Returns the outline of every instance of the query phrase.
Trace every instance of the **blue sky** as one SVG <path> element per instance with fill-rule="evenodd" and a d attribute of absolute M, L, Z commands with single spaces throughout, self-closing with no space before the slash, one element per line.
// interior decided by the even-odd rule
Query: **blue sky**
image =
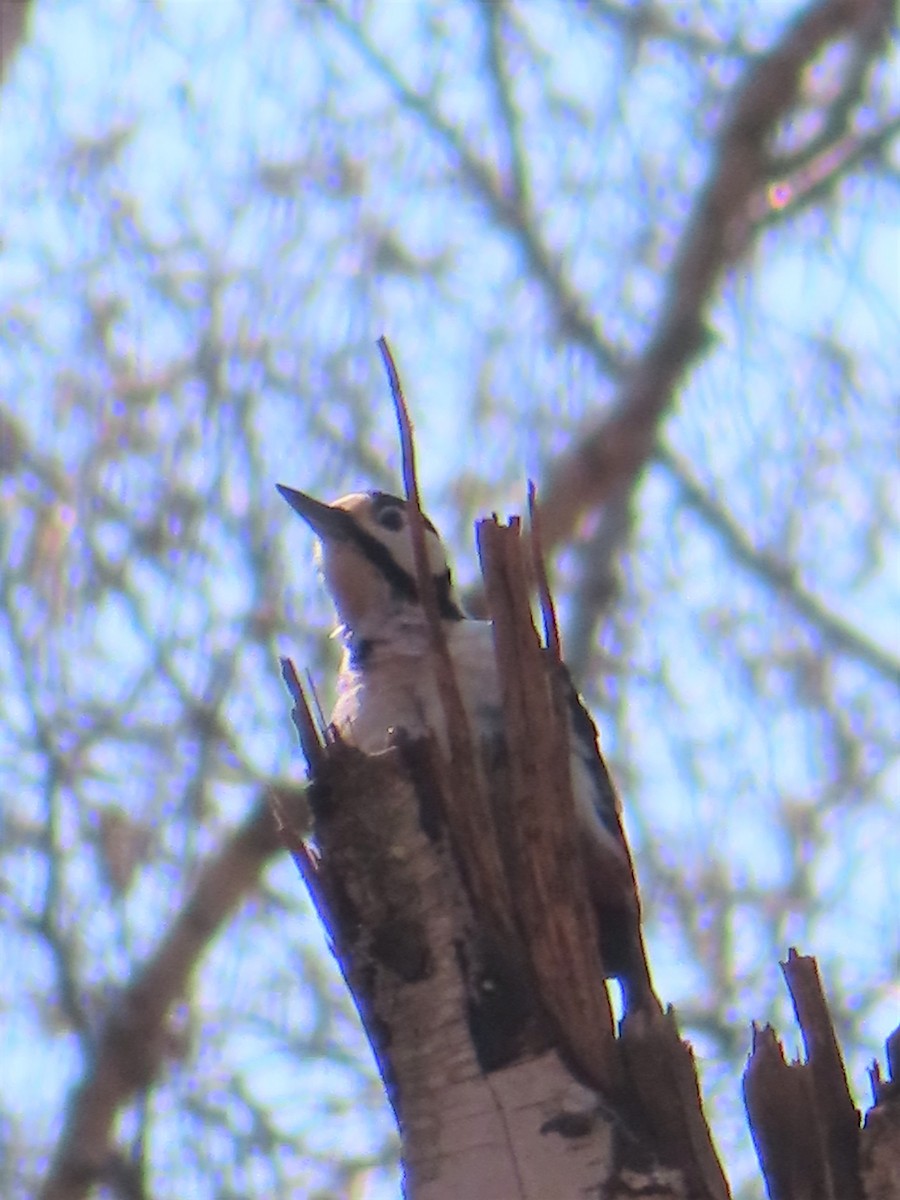
<path fill-rule="evenodd" d="M 18 419 L 72 479 L 57 538 L 75 544 L 80 474 L 98 441 L 125 435 L 130 372 L 164 377 L 214 329 L 246 348 L 221 367 L 226 404 L 212 423 L 199 377 L 158 389 L 144 415 L 168 482 L 191 489 L 225 464 L 219 511 L 204 513 L 200 563 L 178 545 L 176 515 L 168 516 L 175 543 L 163 570 L 134 565 L 146 623 L 171 637 L 173 667 L 187 692 L 201 688 L 208 657 L 229 654 L 251 590 L 251 569 L 229 539 L 230 522 L 266 521 L 287 582 L 282 600 L 298 630 L 278 647 L 317 664 L 330 611 L 309 570 L 310 538 L 282 509 L 272 486 L 258 495 L 245 455 L 256 452 L 274 481 L 338 493 L 395 478 L 399 455 L 375 337 L 390 337 L 416 421 L 423 480 L 435 516 L 458 545 L 457 575 L 474 578 L 472 526 L 457 516 L 457 479 L 467 477 L 480 510 L 521 508 L 525 477 L 536 477 L 615 389 L 591 356 L 554 334 L 555 314 L 524 269 L 521 245 L 485 221 L 484 205 L 454 186 L 450 153 L 413 118 L 385 117 L 383 140 L 369 130 L 370 116 L 396 101 L 350 37 L 304 11 L 301 26 L 286 6 L 188 0 L 160 5 L 60 2 L 37 8 L 34 40 L 17 61 L 0 110 L 0 173 L 10 184 L 0 202 L 0 300 L 22 314 L 0 349 L 0 376 Z M 888 190 L 867 177 L 845 183 L 842 213 L 825 234 L 815 211 L 773 231 L 729 275 L 709 317 L 718 343 L 685 383 L 664 437 L 761 547 L 792 556 L 802 580 L 826 603 L 890 647 L 900 574 L 890 522 L 874 570 L 863 570 L 848 526 L 870 524 L 876 473 L 896 513 L 900 483 L 882 434 L 895 401 L 899 241 Z M 791 611 L 731 562 L 664 466 L 652 466 L 642 489 L 628 576 L 628 680 L 606 679 L 595 691 L 606 747 L 639 793 L 665 799 L 630 816 L 634 839 L 699 881 L 698 920 L 717 919 L 702 876 L 722 847 L 735 879 L 749 890 L 779 884 L 791 868 L 777 810 L 790 799 L 799 825 L 816 805 L 833 731 L 798 707 L 792 673 L 760 672 L 767 699 L 757 721 L 742 702 L 746 667 L 715 659 L 708 629 L 727 622 L 747 662 L 780 646 L 786 661 L 803 643 Z M 541 226 L 608 339 L 623 355 L 643 345 L 662 295 L 659 265 L 671 260 L 689 199 L 709 166 L 708 111 L 691 62 L 648 46 L 634 87 L 621 41 L 550 5 L 522 5 L 537 42 L 552 49 L 552 95 L 524 68 L 516 83 L 532 116 L 529 154 L 536 208 L 543 193 L 559 196 Z M 800 909 L 784 913 L 780 943 L 827 954 L 848 998 L 884 969 L 899 908 L 882 822 L 841 803 L 825 823 L 830 843 L 816 845 L 818 886 L 833 899 L 810 924 Z M 480 25 L 463 3 L 432 11 L 433 38 L 419 6 L 405 3 L 371 9 L 370 29 L 414 87 L 436 78 L 443 111 L 502 163 L 507 148 L 493 141 L 477 64 Z M 52 629 L 38 651 L 64 672 L 81 704 L 127 692 L 153 657 L 133 608 L 109 595 L 82 622 Z M 215 784 L 216 818 L 198 857 L 248 802 L 247 778 L 296 772 L 297 760 L 276 679 L 250 697 L 238 687 L 225 700 L 243 760 Z M 264 1036 L 242 1025 L 216 1045 L 306 1130 L 315 1124 L 317 1079 L 342 1087 L 333 1059 L 310 1070 L 306 1109 L 271 1051 L 273 1027 L 305 1028 L 308 1001 L 285 968 L 263 1007 Z M 278 951 L 247 917 L 215 949 L 197 987 L 201 1010 L 228 986 L 236 1008 L 250 1003 Z M 769 928 L 749 904 L 733 918 L 734 955 L 753 981 L 733 1003 L 737 1026 L 774 1015 L 794 1046 L 775 961 L 759 966 Z M 677 920 L 660 912 L 650 933 L 659 990 L 687 1009 L 711 983 L 693 968 Z M 58 1090 L 22 1095 L 30 1119 L 49 1125 L 78 1064 L 23 1016 L 12 1049 L 24 1074 L 42 1053 L 59 1067 Z M 108 923 L 128 928 L 136 945 L 105 964 L 113 980 L 159 937 L 164 884 L 150 873 Z M 160 466 L 126 453 L 105 480 L 115 502 L 152 524 L 161 502 Z M 867 730 L 894 700 L 850 660 L 832 668 L 850 719 Z M 367 284 L 380 255 L 401 244 L 411 255 L 447 261 L 437 291 L 396 269 Z M 109 337 L 120 366 L 85 348 L 83 305 L 124 300 Z M 308 971 L 326 971 L 336 998 L 341 988 L 308 910 L 287 919 Z M 854 355 L 853 384 L 830 401 L 817 342 L 837 334 Z M 110 781 L 164 769 L 111 748 L 98 762 L 98 797 Z M 360 1146 L 383 1135 L 388 1118 L 346 1105 L 339 1133 Z M 795 6 L 770 3 L 740 17 L 755 44 L 764 45 Z M 262 170 L 306 180 L 300 197 L 244 199 Z M 140 691 L 134 719 L 179 714 L 181 698 L 161 685 Z M 896 988 L 868 1015 L 865 1055 L 875 1054 L 900 1001 Z M 126 146 L 101 183 L 80 165 L 114 136 Z M 254 350 L 267 338 L 291 388 L 262 375 Z M 100 535 L 111 558 L 126 560 L 132 543 L 113 519 Z M 808 477 L 797 474 L 798 446 L 813 436 L 825 447 Z M 880 795 L 897 797 L 898 766 L 884 747 Z M 300 886 L 286 861 L 272 872 L 272 889 L 295 897 Z M 620 693 L 641 744 L 628 744 L 611 709 Z M 603 197 L 600 212 L 560 186 L 571 177 Z M 898 108 L 896 72 L 882 71 L 881 104 Z M 725 54 L 709 70 L 724 99 L 732 68 Z M 254 394 L 249 452 L 236 398 Z M 728 5 L 706 10 L 710 34 L 734 20 Z M 340 118 L 334 130 L 314 118 L 324 92 Z M 129 224 L 133 210 L 162 249 L 151 253 Z M 719 1118 L 731 1149 L 741 1117 L 733 1105 Z M 208 255 L 229 283 L 210 300 Z M 338 390 L 327 357 L 349 348 Z M 33 961 L 35 992 L 50 986 L 46 964 Z M 35 904 L 42 881 L 39 855 L 26 891 Z M 664 674 L 676 679 L 668 709 L 656 684 Z M 211 605 L 217 614 L 210 640 L 197 647 Z M 172 263 L 181 271 L 176 305 L 167 290 Z M 366 1197 L 392 1194 L 393 1184 L 374 1181 Z M 341 1036 L 363 1054 L 361 1037 L 345 1026 Z M 643 207 L 652 205 L 659 224 L 648 233 Z M 557 566 L 563 584 L 574 567 L 565 554 Z M 261 653 L 244 666 L 267 677 Z M 709 1063 L 709 1077 L 737 1071 Z M 186 227 L 194 244 L 172 245 Z"/>

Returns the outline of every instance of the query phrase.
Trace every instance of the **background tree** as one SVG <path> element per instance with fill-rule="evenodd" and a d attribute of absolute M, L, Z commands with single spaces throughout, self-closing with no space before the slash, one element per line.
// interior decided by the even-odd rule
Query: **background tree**
<path fill-rule="evenodd" d="M 264 797 L 301 777 L 275 658 L 281 650 L 312 666 L 326 703 L 335 653 L 305 534 L 281 511 L 276 479 L 323 494 L 398 483 L 393 423 L 373 340 L 390 334 L 415 415 L 427 506 L 455 547 L 461 580 L 475 579 L 471 521 L 486 509 L 519 509 L 526 472 L 546 495 L 567 654 L 596 713 L 626 800 L 659 992 L 676 1006 L 701 1061 L 708 1108 L 739 1196 L 760 1195 L 737 1087 L 753 1017 L 786 1023 L 776 962 L 791 941 L 820 958 L 856 1089 L 896 1016 L 898 890 L 890 841 L 897 819 L 900 660 L 896 652 L 898 505 L 898 72 L 886 0 L 761 6 L 586 3 L 192 4 L 105 1 L 36 5 L 29 39 L 8 63 L 0 113 L 2 618 L 0 624 L 4 1070 L 0 1091 L 0 1192 L 32 1196 L 55 1153 L 113 1125 L 109 1193 L 376 1196 L 396 1194 L 394 1134 L 357 1024 L 290 862 L 277 851 Z M 138 1028 L 146 1053 L 125 1080 L 101 1050 Z"/>

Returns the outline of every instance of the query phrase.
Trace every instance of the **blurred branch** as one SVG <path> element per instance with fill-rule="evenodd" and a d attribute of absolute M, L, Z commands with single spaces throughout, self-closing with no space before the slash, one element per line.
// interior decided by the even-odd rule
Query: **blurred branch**
<path fill-rule="evenodd" d="M 644 0 L 636 3 L 632 0 L 619 4 L 603 0 L 590 0 L 586 6 L 589 13 L 607 23 L 612 23 L 633 46 L 635 54 L 643 41 L 653 39 L 668 41 L 693 53 L 744 58 L 748 52 L 746 44 L 737 38 L 726 42 L 715 35 L 689 26 L 684 19 L 686 10 L 676 10 Z"/>
<path fill-rule="evenodd" d="M 622 546 L 628 544 L 634 524 L 634 492 L 624 492 L 603 507 L 595 527 L 586 539 L 577 546 L 578 565 L 572 595 L 571 612 L 566 631 L 567 660 L 577 685 L 582 688 L 591 672 L 591 664 L 594 654 L 595 632 L 598 617 L 611 611 L 620 593 L 619 552 Z"/>
<path fill-rule="evenodd" d="M 848 63 L 843 72 L 843 80 L 839 90 L 829 104 L 818 133 L 796 154 L 775 158 L 773 165 L 780 171 L 787 173 L 795 170 L 827 151 L 851 132 L 851 119 L 853 111 L 863 100 L 863 92 L 874 54 L 882 48 L 888 29 L 883 22 L 874 19 L 867 25 L 864 20 L 857 30 L 857 34 Z"/>
<path fill-rule="evenodd" d="M 513 74 L 507 62 L 507 52 L 504 42 L 504 29 L 512 20 L 504 0 L 479 0 L 479 6 L 485 29 L 487 77 L 494 91 L 510 173 L 511 201 L 519 210 L 524 210 L 528 195 L 528 174 L 527 157 L 523 151 L 521 118 L 513 92 Z"/>
<path fill-rule="evenodd" d="M 770 181 L 764 192 L 758 195 L 753 205 L 756 229 L 768 227 L 803 210 L 827 196 L 848 173 L 863 163 L 872 162 L 881 157 L 900 132 L 900 116 L 895 116 L 878 129 L 866 134 L 849 133 L 825 148 L 814 157 L 807 154 L 791 165 L 790 173 L 785 172 Z"/>
<path fill-rule="evenodd" d="M 124 1104 L 136 1093 L 154 1084 L 167 1058 L 167 1019 L 174 1004 L 184 997 L 193 971 L 210 943 L 255 885 L 263 868 L 282 847 L 267 799 L 257 803 L 244 823 L 205 866 L 188 901 L 171 922 L 157 950 L 123 993 L 108 1015 L 85 1075 L 72 1097 L 54 1161 L 40 1191 L 40 1200 L 74 1200 L 85 1196 L 106 1173 L 115 1156 L 112 1140 L 116 1120 Z"/>
<path fill-rule="evenodd" d="M 32 6 L 31 0 L 0 0 L 0 87 L 5 82 L 12 61 L 25 39 L 27 22 Z"/>
<path fill-rule="evenodd" d="M 537 225 L 522 208 L 511 188 L 498 178 L 495 165 L 477 156 L 460 131 L 438 112 L 429 96 L 419 94 L 399 76 L 392 63 L 367 40 L 360 26 L 332 2 L 323 5 L 347 39 L 376 77 L 386 84 L 400 105 L 421 119 L 434 137 L 456 160 L 462 177 L 501 228 L 512 234 L 524 257 L 526 266 L 554 300 L 560 326 L 570 340 L 589 349 L 604 371 L 616 379 L 621 375 L 623 364 L 617 352 L 602 340 L 594 319 L 586 309 L 582 299 L 563 277 L 555 254 L 539 236 Z"/>
<path fill-rule="evenodd" d="M 657 448 L 656 457 L 672 474 L 680 486 L 683 499 L 722 539 L 735 559 L 761 578 L 784 598 L 834 645 L 872 667 L 892 683 L 900 687 L 900 661 L 852 624 L 830 610 L 799 581 L 795 568 L 754 545 L 739 522 L 709 496 L 693 476 L 688 467 L 672 450 L 662 446 Z"/>
<path fill-rule="evenodd" d="M 833 38 L 855 32 L 868 53 L 870 67 L 879 43 L 872 30 L 889 28 L 894 8 L 888 0 L 859 5 L 848 0 L 824 0 L 808 7 L 787 29 L 780 41 L 753 63 L 736 89 L 732 109 L 721 130 L 708 182 L 700 193 L 671 272 L 668 294 L 647 347 L 634 364 L 610 413 L 594 430 L 556 460 L 542 494 L 543 528 L 547 550 L 571 537 L 583 513 L 611 501 L 622 490 L 634 488 L 654 449 L 659 427 L 689 366 L 710 343 L 704 315 L 726 268 L 747 252 L 754 232 L 748 207 L 769 178 L 768 142 L 775 128 L 795 104 L 804 73 L 810 62 Z"/>

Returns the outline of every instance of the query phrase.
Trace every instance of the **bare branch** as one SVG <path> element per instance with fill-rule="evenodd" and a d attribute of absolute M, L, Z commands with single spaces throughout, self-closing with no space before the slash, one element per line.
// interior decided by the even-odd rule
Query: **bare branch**
<path fill-rule="evenodd" d="M 484 22 L 487 53 L 487 77 L 493 88 L 500 118 L 510 172 L 510 193 L 512 206 L 525 216 L 529 198 L 527 157 L 523 151 L 521 121 L 513 93 L 513 78 L 506 61 L 507 51 L 504 42 L 505 27 L 513 22 L 514 17 L 504 0 L 478 0 L 478 6 Z M 532 224 L 526 218 L 525 224 Z"/>
<path fill-rule="evenodd" d="M 267 800 L 262 801 L 204 868 L 188 902 L 172 922 L 158 949 L 122 994 L 108 1015 L 87 1073 L 73 1095 L 55 1157 L 40 1192 L 40 1200 L 80 1200 L 103 1176 L 113 1156 L 112 1136 L 116 1118 L 127 1100 L 156 1081 L 166 1062 L 167 1022 L 172 1006 L 185 997 L 191 976 L 211 941 L 258 882 L 262 869 L 282 847 Z"/>
<path fill-rule="evenodd" d="M 505 879 L 500 867 L 499 836 L 476 762 L 476 747 L 465 711 L 440 616 L 434 582 L 430 572 L 416 470 L 413 430 L 395 364 L 386 340 L 383 336 L 377 343 L 387 371 L 400 434 L 404 483 L 412 518 L 411 526 L 418 586 L 428 620 L 433 669 L 445 717 L 449 752 L 445 766 L 448 783 L 446 802 L 449 807 L 448 822 L 458 846 L 470 847 L 464 859 L 472 862 L 471 879 L 479 905 L 483 905 L 501 930 L 509 920 L 510 898 L 505 892 Z"/>
<path fill-rule="evenodd" d="M 530 546 L 534 577 L 537 582 L 537 588 L 543 623 L 545 644 L 555 662 L 562 663 L 561 643 L 557 615 L 549 584 L 544 557 L 539 512 L 536 501 L 536 490 L 533 481 L 528 482 L 528 505 L 530 528 Z"/>
<path fill-rule="evenodd" d="M 556 257 L 547 244 L 541 240 L 535 223 L 528 220 L 513 198 L 505 195 L 490 164 L 477 156 L 460 131 L 438 113 L 428 98 L 418 95 L 398 74 L 393 63 L 368 42 L 358 26 L 333 3 L 327 3 L 329 12 L 350 43 L 366 63 L 391 90 L 400 103 L 423 121 L 429 131 L 457 160 L 461 176 L 485 205 L 497 224 L 514 235 L 522 250 L 526 266 L 543 285 L 554 302 L 560 323 L 570 340 L 588 348 L 608 374 L 617 379 L 623 370 L 623 362 L 615 350 L 603 341 L 595 321 L 576 292 L 564 277 Z"/>
<path fill-rule="evenodd" d="M 900 132 L 900 117 L 893 117 L 876 130 L 862 134 L 849 132 L 812 158 L 804 154 L 803 159 L 788 172 L 780 172 L 772 177 L 764 192 L 756 197 L 751 205 L 751 214 L 759 228 L 767 228 L 810 207 L 832 194 L 839 183 L 853 170 L 865 163 L 873 163 L 883 156 Z"/>
<path fill-rule="evenodd" d="M 900 662 L 881 646 L 868 637 L 855 625 L 834 613 L 801 583 L 793 569 L 770 554 L 756 547 L 740 525 L 721 505 L 710 498 L 689 470 L 687 464 L 666 447 L 659 446 L 655 457 L 671 471 L 681 488 L 684 501 L 702 516 L 712 530 L 723 539 L 734 558 L 767 582 L 835 646 L 872 667 L 893 684 L 900 685 Z"/>
<path fill-rule="evenodd" d="M 846 0 L 818 0 L 801 13 L 779 41 L 749 69 L 732 102 L 731 112 L 718 138 L 717 151 L 706 187 L 701 191 L 670 274 L 667 298 L 647 347 L 631 367 L 614 406 L 602 423 L 557 460 L 542 493 L 543 527 L 547 552 L 570 537 L 583 513 L 612 500 L 618 492 L 635 487 L 640 474 L 654 452 L 659 427 L 670 406 L 678 383 L 708 342 L 704 316 L 725 269 L 747 251 L 753 233 L 749 205 L 769 179 L 768 142 L 774 128 L 793 106 L 806 65 L 828 42 L 848 31 L 860 34 L 872 62 L 877 41 L 872 35 L 872 27 L 888 28 L 894 8 L 887 0 L 862 5 Z"/>

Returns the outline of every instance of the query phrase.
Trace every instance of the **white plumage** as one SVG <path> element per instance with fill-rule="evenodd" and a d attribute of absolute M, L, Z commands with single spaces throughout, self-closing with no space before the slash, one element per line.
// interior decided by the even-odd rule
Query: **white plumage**
<path fill-rule="evenodd" d="M 345 739 L 370 754 L 387 747 L 392 730 L 402 729 L 413 736 L 430 729 L 446 746 L 443 708 L 429 657 L 426 617 L 419 601 L 406 502 L 385 492 L 355 493 L 326 505 L 294 489 L 278 486 L 282 495 L 319 536 L 319 564 L 338 613 L 345 654 L 338 681 L 338 698 L 331 720 Z M 589 885 L 601 916 L 601 950 L 609 973 L 621 977 L 627 998 L 639 999 L 649 987 L 640 944 L 638 906 L 629 857 L 621 830 L 617 797 L 597 744 L 595 727 L 573 687 L 569 715 L 570 771 Z M 455 599 L 444 548 L 434 527 L 426 521 L 426 544 L 449 650 L 464 706 L 475 738 L 502 732 L 501 700 L 490 622 L 465 619 Z"/>
<path fill-rule="evenodd" d="M 383 642 L 373 644 L 361 666 L 354 665 L 352 651 L 347 649 L 338 680 L 338 698 L 330 719 L 345 739 L 369 754 L 387 748 L 391 730 L 402 728 L 412 736 L 432 730 L 446 749 L 443 704 L 428 659 L 428 636 L 424 620 L 418 624 L 398 621 L 394 629 L 388 624 Z M 469 619 L 447 624 L 445 633 L 463 704 L 473 733 L 477 736 L 492 736 L 502 731 L 501 697 L 494 655 L 491 622 Z M 570 726 L 570 773 L 577 814 L 582 824 L 616 856 L 622 856 L 621 843 L 600 818 L 598 799 L 608 806 L 610 792 L 599 798 L 585 759 L 596 752 L 593 743 L 587 748 L 575 741 Z"/>

